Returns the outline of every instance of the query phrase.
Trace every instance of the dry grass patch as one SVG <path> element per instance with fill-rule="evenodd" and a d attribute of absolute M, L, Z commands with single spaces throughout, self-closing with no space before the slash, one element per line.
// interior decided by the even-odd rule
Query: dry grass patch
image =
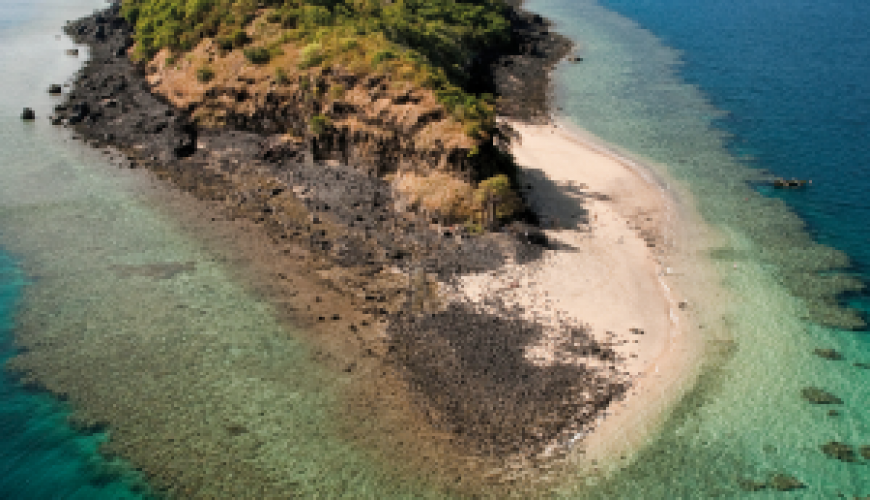
<path fill-rule="evenodd" d="M 436 172 L 426 175 L 409 172 L 396 175 L 393 184 L 395 190 L 408 206 L 421 211 L 445 223 L 452 223 L 463 222 L 471 218 L 474 209 L 473 202 L 474 189 L 469 182 L 442 172 Z"/>

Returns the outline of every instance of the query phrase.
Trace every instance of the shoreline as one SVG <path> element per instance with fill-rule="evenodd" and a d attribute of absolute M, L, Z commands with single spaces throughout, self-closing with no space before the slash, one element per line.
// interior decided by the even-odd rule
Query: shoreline
<path fill-rule="evenodd" d="M 645 251 L 636 252 L 633 269 L 636 274 L 645 272 L 648 292 L 654 284 L 658 301 L 668 305 L 658 311 L 623 312 L 623 319 L 636 322 L 656 322 L 663 331 L 651 337 L 648 331 L 641 337 L 637 351 L 623 349 L 622 354 L 639 356 L 627 364 L 633 386 L 625 399 L 614 404 L 586 431 L 576 437 L 578 453 L 570 453 L 569 462 L 591 476 L 613 472 L 628 465 L 635 453 L 655 439 L 658 430 L 685 394 L 690 391 L 707 361 L 706 337 L 719 314 L 713 300 L 723 292 L 711 262 L 704 259 L 702 250 L 712 247 L 717 237 L 694 209 L 687 193 L 670 184 L 665 177 L 640 161 L 625 156 L 585 131 L 556 116 L 548 124 L 534 125 L 507 121 L 519 133 L 513 150 L 520 166 L 545 173 L 531 182 L 532 198 L 546 208 L 537 207 L 539 215 L 560 227 L 547 230 L 548 237 L 568 243 L 584 242 L 562 252 L 567 253 L 583 250 L 582 244 L 594 246 L 593 240 L 610 239 L 602 246 L 614 262 L 620 249 L 634 242 L 636 246 L 645 246 Z M 573 295 L 560 292 L 570 285 L 551 278 L 546 294 L 560 303 L 561 310 L 605 331 L 614 331 L 618 321 L 585 305 L 594 295 L 579 291 Z M 554 185 L 574 188 L 572 203 L 547 207 L 548 180 Z M 585 224 L 564 223 L 565 208 L 585 211 Z M 588 279 L 606 281 L 600 269 L 582 273 Z M 588 258 L 575 260 L 576 265 L 588 265 Z M 609 229 L 603 221 L 612 217 L 613 223 Z M 553 220 L 555 213 L 563 214 L 562 220 Z M 546 191 L 535 196 L 535 189 Z"/>

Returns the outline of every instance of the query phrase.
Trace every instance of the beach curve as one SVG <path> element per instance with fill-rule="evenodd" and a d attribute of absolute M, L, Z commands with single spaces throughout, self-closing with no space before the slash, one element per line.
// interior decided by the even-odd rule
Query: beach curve
<path fill-rule="evenodd" d="M 528 264 L 510 264 L 498 273 L 465 275 L 459 287 L 467 300 L 480 301 L 496 292 L 508 303 L 521 305 L 530 320 L 553 323 L 565 316 L 584 322 L 599 341 L 618 351 L 632 390 L 620 401 L 615 401 L 595 422 L 568 442 L 571 474 L 594 475 L 624 468 L 638 450 L 653 439 L 670 411 L 691 388 L 704 363 L 705 341 L 703 328 L 717 317 L 715 296 L 721 296 L 716 274 L 709 262 L 699 257 L 716 237 L 693 208 L 687 194 L 672 188 L 661 175 L 642 163 L 625 157 L 585 134 L 561 122 L 534 124 L 502 119 L 516 134 L 511 149 L 521 170 L 520 177 L 527 199 L 542 220 L 552 247 L 544 258 Z M 567 339 L 546 338 L 526 350 L 527 359 L 536 364 L 589 364 L 589 359 L 571 354 Z"/>

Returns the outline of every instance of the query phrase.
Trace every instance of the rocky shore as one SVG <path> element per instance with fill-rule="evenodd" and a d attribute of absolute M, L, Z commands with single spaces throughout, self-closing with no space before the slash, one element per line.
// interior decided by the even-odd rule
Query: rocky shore
<path fill-rule="evenodd" d="M 277 136 L 233 121 L 234 127 L 199 129 L 186 109 L 180 109 L 152 91 L 143 67 L 128 60 L 132 29 L 118 14 L 118 4 L 67 25 L 65 31 L 77 42 L 90 46 L 90 57 L 51 119 L 56 125 L 70 126 L 87 143 L 123 152 L 116 160 L 122 167 L 145 168 L 202 201 L 202 218 L 246 221 L 270 241 L 268 251 L 294 261 L 294 267 L 276 271 L 275 282 L 288 279 L 301 267 L 318 274 L 310 289 L 298 294 L 267 283 L 256 284 L 273 303 L 294 303 L 286 312 L 290 322 L 332 332 L 333 338 L 349 338 L 336 369 L 352 372 L 356 357 L 384 367 L 404 385 L 412 406 L 436 431 L 451 434 L 460 453 L 497 460 L 537 456 L 554 444 L 567 442 L 628 390 L 629 383 L 612 368 L 622 361 L 610 346 L 594 339 L 583 325 L 566 320 L 555 327 L 589 358 L 611 369 L 599 371 L 581 366 L 536 367 L 524 358 L 524 347 L 542 336 L 545 326 L 525 319 L 520 308 L 506 306 L 494 298 L 483 305 L 464 302 L 448 291 L 461 275 L 496 271 L 506 264 L 539 260 L 547 243 L 532 215 L 502 231 L 473 236 L 459 227 L 440 226 L 422 214 L 406 210 L 389 183 L 366 166 L 319 158 L 314 143 L 288 143 Z M 493 80 L 501 96 L 502 113 L 520 120 L 539 121 L 546 118 L 548 81 L 540 76 L 571 49 L 569 41 L 549 32 L 547 21 L 517 8 L 513 19 L 521 53 L 498 56 L 492 63 Z M 82 427 L 125 428 L 125 416 L 89 400 L 88 387 L 75 379 L 44 381 L 48 358 L 31 356 L 10 365 L 28 382 L 62 393 L 83 410 Z M 183 475 L 160 475 L 158 462 L 132 449 L 131 443 L 115 442 L 110 446 L 150 474 L 157 486 L 168 491 L 187 491 Z M 215 463 L 202 469 L 210 472 L 198 481 L 224 482 L 228 464 Z M 335 297 L 351 309 L 331 308 L 326 296 Z M 126 433 L 117 432 L 112 439 L 124 441 Z M 183 459 L 185 448 L 171 449 Z"/>

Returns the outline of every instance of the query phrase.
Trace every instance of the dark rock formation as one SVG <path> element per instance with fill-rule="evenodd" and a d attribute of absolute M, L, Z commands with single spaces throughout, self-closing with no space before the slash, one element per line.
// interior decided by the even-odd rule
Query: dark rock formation
<path fill-rule="evenodd" d="M 859 448 L 859 452 L 861 456 L 869 460 L 870 460 L 870 445 L 866 446 L 862 446 Z"/>
<path fill-rule="evenodd" d="M 467 304 L 453 304 L 439 313 L 418 315 L 408 314 L 408 308 L 392 316 L 388 329 L 393 356 L 416 392 L 421 394 L 420 405 L 436 426 L 453 433 L 465 443 L 486 453 L 498 456 L 513 453 L 534 453 L 550 442 L 570 439 L 613 401 L 621 399 L 631 384 L 611 374 L 573 365 L 537 366 L 525 358 L 525 347 L 543 334 L 541 325 L 522 320 L 522 309 L 507 307 L 496 298 L 487 299 L 486 310 Z M 565 320 L 560 326 L 564 335 L 576 339 L 591 360 L 617 361 L 613 349 L 595 341 L 584 327 Z"/>
<path fill-rule="evenodd" d="M 519 6 L 522 2 L 518 0 L 509 0 L 509 4 L 515 7 L 515 11 L 511 19 L 514 33 L 514 45 L 518 48 L 517 53 L 498 57 L 493 64 L 492 69 L 497 93 L 500 98 L 498 112 L 502 115 L 517 119 L 535 122 L 544 122 L 548 120 L 548 111 L 551 91 L 549 79 L 545 77 L 559 61 L 569 53 L 573 43 L 565 37 L 550 31 L 551 24 L 540 16 L 523 10 Z"/>
<path fill-rule="evenodd" d="M 549 243 L 547 236 L 540 228 L 524 222 L 516 221 L 509 224 L 504 228 L 505 232 L 511 235 L 519 241 L 523 243 L 541 246 L 547 248 Z"/>
<path fill-rule="evenodd" d="M 844 402 L 840 398 L 819 388 L 810 386 L 802 389 L 801 394 L 803 398 L 815 404 L 841 404 Z"/>
<path fill-rule="evenodd" d="M 48 89 L 48 93 L 54 95 L 56 95 L 61 94 L 62 90 L 62 86 L 58 84 L 51 84 Z"/>
<path fill-rule="evenodd" d="M 35 118 L 35 113 L 33 109 L 26 107 L 25 107 L 22 112 L 21 117 L 22 120 L 34 120 Z"/>

